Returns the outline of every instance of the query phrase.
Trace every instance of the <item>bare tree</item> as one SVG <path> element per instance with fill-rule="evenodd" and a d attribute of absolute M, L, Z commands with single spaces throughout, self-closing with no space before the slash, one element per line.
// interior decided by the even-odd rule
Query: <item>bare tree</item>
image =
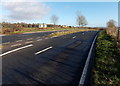
<path fill-rule="evenodd" d="M 107 27 L 108 27 L 106 31 L 108 32 L 106 33 L 112 36 L 117 38 L 119 34 L 118 33 L 117 24 L 116 26 L 116 21 L 112 19 L 107 22 Z"/>
<path fill-rule="evenodd" d="M 116 26 L 116 21 L 112 19 L 107 22 L 107 27 L 110 28 L 115 28 Z"/>
<path fill-rule="evenodd" d="M 77 18 L 76 21 L 78 26 L 79 24 L 79 28 L 81 25 L 82 27 L 87 25 L 88 23 L 85 17 L 85 16 L 79 14 L 81 13 L 77 12 Z"/>
<path fill-rule="evenodd" d="M 52 15 L 51 17 L 51 21 L 54 25 L 55 26 L 56 25 L 58 21 L 58 17 L 56 15 Z"/>

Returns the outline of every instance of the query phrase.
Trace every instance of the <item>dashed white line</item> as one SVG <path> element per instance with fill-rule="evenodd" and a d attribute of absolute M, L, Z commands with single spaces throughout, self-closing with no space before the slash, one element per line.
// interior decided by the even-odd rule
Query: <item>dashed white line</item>
<path fill-rule="evenodd" d="M 41 41 L 43 39 L 39 39 L 36 41 Z"/>
<path fill-rule="evenodd" d="M 9 44 L 11 42 L 5 42 L 7 43 L 2 43 L 5 44 Z"/>
<path fill-rule="evenodd" d="M 11 47 L 19 46 L 23 44 L 14 44 L 16 45 L 11 45 Z"/>
<path fill-rule="evenodd" d="M 28 40 L 32 40 L 34 38 L 28 38 L 30 39 L 26 39 Z"/>
<path fill-rule="evenodd" d="M 37 37 L 37 39 L 38 39 L 42 37 Z"/>
<path fill-rule="evenodd" d="M 3 56 L 16 51 L 26 48 L 33 46 L 31 43 L 30 45 L 24 46 L 10 51 L 6 52 L 2 54 L 0 54 L 0 56 Z"/>
<path fill-rule="evenodd" d="M 44 49 L 35 53 L 35 55 L 37 55 L 50 49 L 54 47 L 51 46 L 49 47 Z"/>
<path fill-rule="evenodd" d="M 75 39 L 77 37 L 75 36 L 71 38 Z"/>
<path fill-rule="evenodd" d="M 47 39 L 49 38 L 44 38 Z"/>
<path fill-rule="evenodd" d="M 17 40 L 19 41 L 15 41 L 17 42 L 21 42 L 23 40 Z"/>
<path fill-rule="evenodd" d="M 56 38 L 58 36 L 52 36 L 54 37 L 50 37 L 52 38 Z"/>
<path fill-rule="evenodd" d="M 25 42 L 25 44 L 32 43 L 34 41 L 27 41 L 29 42 Z"/>
<path fill-rule="evenodd" d="M 86 33 L 81 33 L 84 35 Z"/>

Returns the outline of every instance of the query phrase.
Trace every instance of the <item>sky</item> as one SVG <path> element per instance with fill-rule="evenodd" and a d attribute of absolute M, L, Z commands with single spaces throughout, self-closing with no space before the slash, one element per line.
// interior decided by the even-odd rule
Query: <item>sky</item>
<path fill-rule="evenodd" d="M 0 16 L 0 19 L 2 19 L 2 21 L 15 22 L 19 22 L 36 23 L 45 23 L 49 24 L 53 22 L 51 22 L 51 17 L 52 15 L 56 15 L 59 19 L 57 24 L 61 25 L 65 25 L 76 26 L 76 17 L 78 12 L 82 15 L 86 17 L 86 19 L 88 22 L 88 26 L 97 27 L 104 27 L 106 26 L 106 22 L 110 20 L 110 19 L 114 19 L 117 23 L 118 19 L 118 2 L 41 2 L 38 0 L 17 0 L 17 2 L 14 0 L 8 0 L 10 1 L 6 1 L 2 2 L 2 7 L 0 7 L 3 10 L 0 10 L 0 13 L 2 13 L 2 16 Z"/>

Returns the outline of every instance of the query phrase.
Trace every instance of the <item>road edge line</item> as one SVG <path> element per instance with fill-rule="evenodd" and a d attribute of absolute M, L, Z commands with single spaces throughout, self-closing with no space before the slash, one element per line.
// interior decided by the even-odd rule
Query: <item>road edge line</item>
<path fill-rule="evenodd" d="M 78 86 L 80 86 L 84 85 L 85 79 L 86 78 L 87 70 L 88 68 L 91 55 L 95 42 L 98 35 L 97 34 L 94 38 L 94 39 L 92 43 L 89 53 L 87 57 L 87 59 L 85 63 L 84 69 L 83 70 L 82 75 L 80 79 L 79 84 Z"/>

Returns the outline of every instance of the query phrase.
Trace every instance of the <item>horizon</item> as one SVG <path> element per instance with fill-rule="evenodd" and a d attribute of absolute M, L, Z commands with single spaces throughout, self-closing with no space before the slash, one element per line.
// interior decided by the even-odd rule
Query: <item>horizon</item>
<path fill-rule="evenodd" d="M 118 2 L 40 2 L 37 0 L 32 0 L 35 2 L 31 4 L 31 2 L 7 2 L 2 5 L 2 10 L 0 11 L 2 14 L 2 18 L 0 15 L 0 17 L 2 20 L 2 21 L 14 23 L 15 22 L 35 23 L 41 23 L 52 24 L 50 19 L 52 15 L 54 15 L 58 16 L 59 19 L 57 24 L 59 25 L 76 26 L 77 26 L 76 21 L 76 12 L 79 11 L 80 11 L 81 15 L 85 16 L 87 21 L 88 21 L 88 27 L 106 27 L 106 22 L 110 20 L 110 19 L 114 19 L 117 23 L 118 21 Z M 12 1 L 14 0 L 10 0 Z"/>

